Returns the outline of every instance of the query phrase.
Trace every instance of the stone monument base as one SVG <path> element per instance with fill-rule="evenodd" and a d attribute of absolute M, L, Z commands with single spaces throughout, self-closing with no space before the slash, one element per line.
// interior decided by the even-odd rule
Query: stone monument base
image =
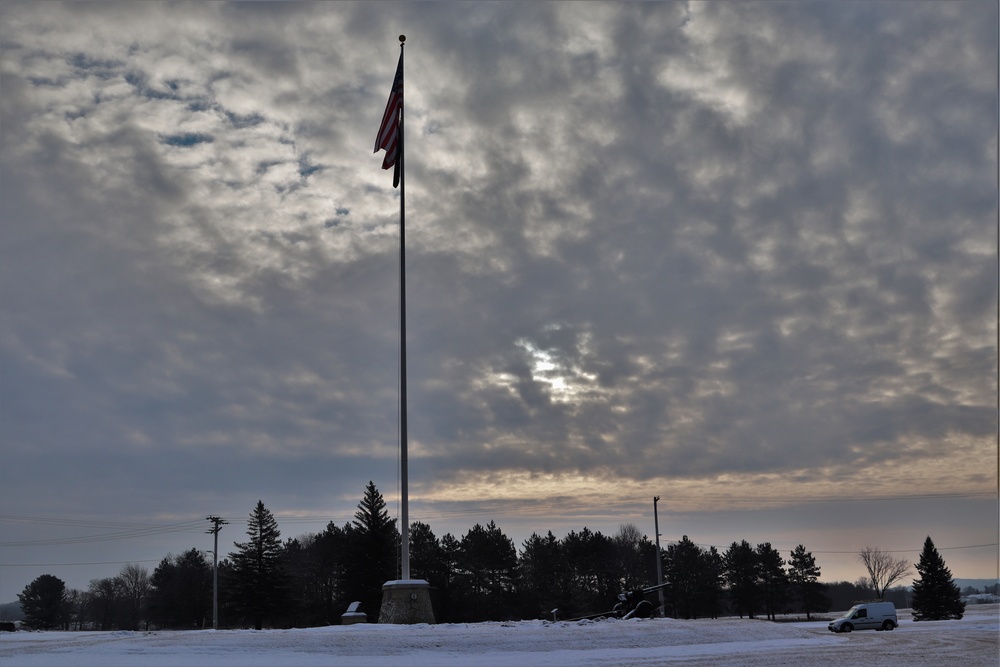
<path fill-rule="evenodd" d="M 415 624 L 424 623 L 431 624 L 435 623 L 428 582 L 424 580 L 398 580 L 386 582 L 383 586 L 383 596 L 379 618 L 379 623 L 394 624 Z"/>

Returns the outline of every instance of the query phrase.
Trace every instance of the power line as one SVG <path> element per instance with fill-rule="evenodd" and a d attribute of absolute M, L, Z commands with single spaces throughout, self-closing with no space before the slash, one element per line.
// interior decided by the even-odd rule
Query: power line
<path fill-rule="evenodd" d="M 91 562 L 69 563 L 1 563 L 0 567 L 60 567 L 83 566 L 106 565 L 122 565 L 136 563 L 157 563 L 162 562 L 162 559 L 136 559 L 124 561 L 109 561 Z"/>
<path fill-rule="evenodd" d="M 11 523 L 83 527 L 106 528 L 146 528 L 154 526 L 159 526 L 165 524 L 151 524 L 147 522 L 129 522 L 68 518 L 38 517 L 0 514 L 0 523 Z M 195 523 L 194 519 L 188 522 Z"/>
<path fill-rule="evenodd" d="M 972 549 L 992 547 L 999 547 L 1000 543 L 993 543 L 944 547 L 936 547 L 937 550 L 957 550 Z M 810 550 L 810 553 L 829 555 L 855 555 L 859 552 L 857 550 L 847 551 L 816 550 Z M 916 549 L 881 550 L 887 553 L 917 553 L 922 552 L 922 548 Z M 696 546 L 703 548 L 714 548 L 721 551 L 730 548 L 719 545 L 714 545 L 698 543 L 692 543 Z M 668 542 L 672 544 L 679 544 L 680 540 L 669 540 Z"/>
<path fill-rule="evenodd" d="M 753 497 L 734 497 L 722 495 L 699 495 L 696 500 L 688 496 L 669 497 L 662 495 L 662 499 L 666 502 L 685 505 L 695 500 L 716 503 L 726 503 L 729 508 L 740 506 L 784 503 L 871 502 L 917 500 L 939 500 L 965 498 L 995 498 L 997 493 L 990 492 L 963 492 L 939 494 L 916 494 L 873 496 L 837 496 L 815 497 L 783 496 Z M 454 516 L 475 515 L 506 510 L 516 510 L 521 513 L 535 513 L 555 509 L 572 509 L 591 510 L 594 504 L 582 503 L 577 498 L 567 498 L 562 500 L 554 500 L 539 501 L 524 499 L 504 499 L 493 501 L 494 506 L 488 507 L 445 509 L 436 509 L 423 512 L 424 516 L 439 518 Z M 616 507 L 640 507 L 642 503 L 632 500 L 602 500 L 599 501 L 601 508 Z M 714 508 L 702 510 L 687 510 L 690 511 L 719 511 Z"/>
<path fill-rule="evenodd" d="M 203 531 L 202 518 L 164 524 L 157 524 L 54 517 L 37 517 L 0 514 L 0 523 L 111 529 L 116 532 L 47 539 L 0 542 L 0 547 L 26 547 L 59 546 L 141 538 L 174 533 Z M 500 499 L 484 505 L 449 508 L 434 506 L 447 503 L 424 503 L 426 511 L 414 511 L 414 517 L 422 521 L 516 514 L 522 516 L 544 516 L 560 512 L 578 514 L 583 518 L 596 518 L 595 507 L 599 508 L 601 516 L 612 518 L 616 509 L 631 507 L 639 509 L 639 503 L 631 500 L 603 500 L 587 503 L 573 497 L 538 501 L 523 499 Z M 799 497 L 782 496 L 734 498 L 721 495 L 699 496 L 699 500 L 726 505 L 723 509 L 684 510 L 688 512 L 710 512 L 741 509 L 749 505 L 764 508 L 768 505 L 793 503 L 806 504 L 833 502 L 878 502 L 990 498 L 997 496 L 993 491 L 985 492 L 963 492 L 936 494 L 915 494 L 876 496 Z M 351 522 L 353 514 L 339 514 L 275 516 L 282 524 Z M 693 499 L 685 496 L 670 497 L 662 496 L 667 503 L 685 505 Z M 246 524 L 248 519 L 231 519 L 234 524 Z M 821 551 L 816 553 L 836 554 L 854 552 Z M 919 550 L 899 550 L 900 553 Z M 955 548 L 977 548 L 972 546 Z"/>
<path fill-rule="evenodd" d="M 93 543 L 152 536 L 162 534 L 193 531 L 201 527 L 200 522 L 190 521 L 186 521 L 170 524 L 150 525 L 132 524 L 117 524 L 130 527 L 118 532 L 93 535 L 20 541 L 0 542 L 0 547 L 56 546 L 76 544 Z M 77 527 L 85 525 L 91 522 L 68 523 L 64 520 L 23 521 L 28 517 L 17 517 L 19 523 L 28 523 L 46 525 L 69 525 Z M 106 523 L 100 527 L 112 527 L 114 524 Z M 1 522 L 6 517 L 0 517 Z"/>
<path fill-rule="evenodd" d="M 1000 542 L 988 544 L 969 545 L 946 547 L 935 547 L 938 551 L 945 550 L 958 550 L 994 547 L 1000 546 Z M 859 551 L 815 551 L 812 553 L 836 555 L 837 554 L 857 554 Z M 922 548 L 916 549 L 888 550 L 881 550 L 887 553 L 918 553 L 922 552 Z"/>

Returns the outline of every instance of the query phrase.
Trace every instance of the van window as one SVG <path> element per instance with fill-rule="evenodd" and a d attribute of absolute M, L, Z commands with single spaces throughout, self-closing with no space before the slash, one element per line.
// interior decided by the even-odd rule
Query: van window
<path fill-rule="evenodd" d="M 857 611 L 853 617 L 857 619 L 862 618 L 866 618 L 867 616 L 867 610 L 865 609 L 861 609 Z"/>

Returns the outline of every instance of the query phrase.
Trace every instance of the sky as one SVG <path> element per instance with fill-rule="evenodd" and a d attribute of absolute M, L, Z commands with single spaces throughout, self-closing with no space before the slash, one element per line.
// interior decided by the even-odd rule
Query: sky
<path fill-rule="evenodd" d="M 915 561 L 929 534 L 956 577 L 997 577 L 998 573 L 998 14 L 996 2 L 859 2 L 524 3 L 2 3 L 0 16 L 0 601 L 12 600 L 35 576 L 51 572 L 77 589 L 134 561 L 152 569 L 166 554 L 213 548 L 205 516 L 223 516 L 220 555 L 233 550 L 258 499 L 273 512 L 286 539 L 349 522 L 370 480 L 399 511 L 399 195 L 373 146 L 405 33 L 407 398 L 410 519 L 457 536 L 492 520 L 519 546 L 530 534 L 635 525 L 654 539 L 653 497 L 663 543 L 687 537 L 703 546 L 769 542 L 784 553 L 801 543 L 816 556 L 825 580 L 854 580 L 865 574 L 855 554 L 867 544 Z"/>

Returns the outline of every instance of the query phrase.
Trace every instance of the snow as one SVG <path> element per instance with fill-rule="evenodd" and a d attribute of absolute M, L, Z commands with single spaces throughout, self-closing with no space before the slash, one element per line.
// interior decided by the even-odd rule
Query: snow
<path fill-rule="evenodd" d="M 778 623 L 746 619 L 698 620 L 647 619 L 562 622 L 534 621 L 497 623 L 424 625 L 409 626 L 369 624 L 303 629 L 254 631 L 250 630 L 130 632 L 19 632 L 0 635 L 0 663 L 5 667 L 138 667 L 306 667 L 336 665 L 340 667 L 381 667 L 401 664 L 410 667 L 565 667 L 652 667 L 660 665 L 794 665 L 798 667 L 843 665 L 937 667 L 943 664 L 996 667 L 1000 662 L 1000 604 L 970 605 L 961 621 L 913 622 L 908 609 L 899 611 L 900 628 L 892 632 L 829 633 L 826 621 Z"/>

